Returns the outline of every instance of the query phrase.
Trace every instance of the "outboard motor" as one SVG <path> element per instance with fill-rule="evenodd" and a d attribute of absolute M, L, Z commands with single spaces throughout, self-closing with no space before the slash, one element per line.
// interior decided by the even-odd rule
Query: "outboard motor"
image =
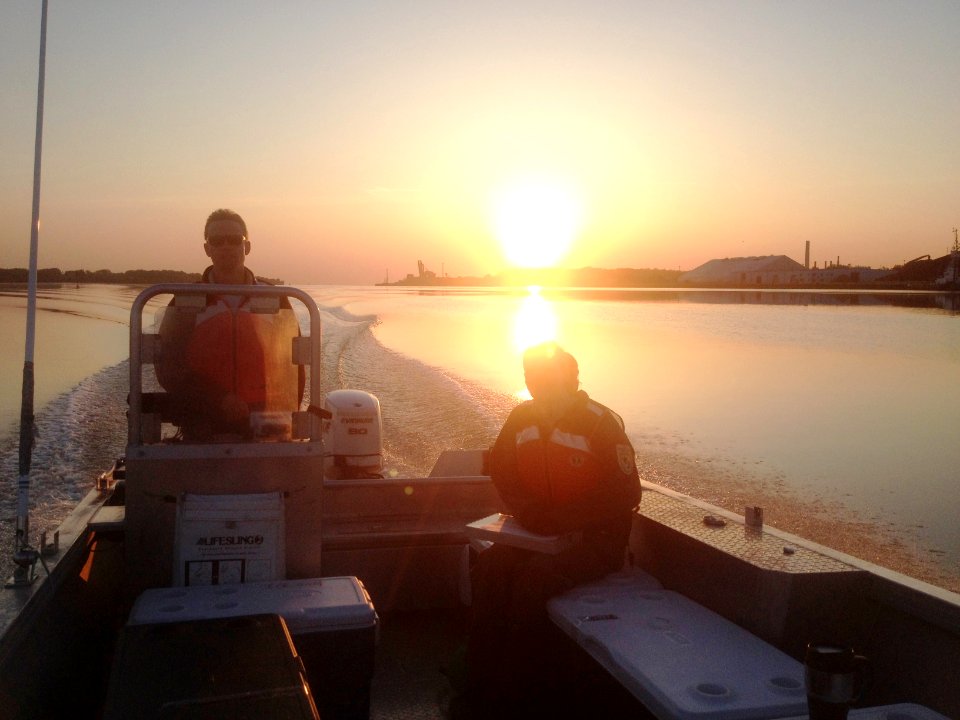
<path fill-rule="evenodd" d="M 381 477 L 382 465 L 382 424 L 379 401 L 374 395 L 362 391 L 345 389 L 333 391 L 327 394 L 324 400 L 324 407 L 331 415 L 323 421 L 323 433 L 325 453 L 324 473 L 327 478 L 338 479 Z"/>

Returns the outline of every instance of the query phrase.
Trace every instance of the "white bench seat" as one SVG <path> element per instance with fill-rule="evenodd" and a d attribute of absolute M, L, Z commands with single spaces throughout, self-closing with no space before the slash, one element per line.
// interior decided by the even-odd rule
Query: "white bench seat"
<path fill-rule="evenodd" d="M 597 582 L 578 587 L 548 602 L 549 617 L 661 720 L 710 718 L 714 720 L 759 720 L 804 715 L 807 711 L 802 664 L 726 619 L 679 594 L 662 589 L 654 578 L 639 571 L 614 574 Z"/>
<path fill-rule="evenodd" d="M 848 717 L 858 720 L 950 720 L 945 716 L 940 714 L 931 709 L 921 705 L 909 703 L 900 703 L 891 705 L 853 709 L 849 711 Z M 809 716 L 805 714 L 788 720 L 808 720 Z"/>

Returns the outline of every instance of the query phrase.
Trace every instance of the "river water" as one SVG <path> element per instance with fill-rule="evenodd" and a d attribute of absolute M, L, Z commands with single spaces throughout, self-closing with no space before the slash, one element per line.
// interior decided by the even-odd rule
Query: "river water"
<path fill-rule="evenodd" d="M 317 286 L 305 288 L 322 308 L 325 388 L 350 387 L 370 391 L 380 399 L 384 417 L 386 471 L 399 476 L 426 474 L 443 449 L 483 447 L 491 443 L 510 408 L 524 396 L 520 358 L 523 347 L 544 339 L 556 339 L 579 359 L 583 389 L 623 416 L 644 478 L 740 512 L 745 504 L 764 506 L 767 523 L 955 591 L 960 590 L 960 536 L 958 488 L 960 461 L 960 315 L 956 296 L 931 294 L 609 290 L 461 290 Z M 128 307 L 138 289 L 116 285 L 42 290 L 38 315 L 36 407 L 40 434 L 33 464 L 34 528 L 53 527 L 124 446 Z M 25 301 L 21 290 L 0 291 L 1 364 L 6 379 L 0 386 L 0 460 L 5 489 L 0 492 L 4 538 L 13 513 Z"/>

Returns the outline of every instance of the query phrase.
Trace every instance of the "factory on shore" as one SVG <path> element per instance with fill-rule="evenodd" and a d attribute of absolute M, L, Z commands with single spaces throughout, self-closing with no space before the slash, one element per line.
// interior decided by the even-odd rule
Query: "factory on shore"
<path fill-rule="evenodd" d="M 955 286 L 960 280 L 960 248 L 955 240 L 953 252 L 943 257 L 934 259 L 927 255 L 914 259 L 893 270 L 841 264 L 839 256 L 835 261 L 825 261 L 820 267 L 816 261 L 810 267 L 810 242 L 806 243 L 804 263 L 800 263 L 785 255 L 777 255 L 713 259 L 679 276 L 678 283 L 685 285 L 747 286 L 776 287 L 788 286 L 807 287 L 822 285 L 867 284 L 884 282 L 899 283 L 930 283 L 936 286 Z"/>

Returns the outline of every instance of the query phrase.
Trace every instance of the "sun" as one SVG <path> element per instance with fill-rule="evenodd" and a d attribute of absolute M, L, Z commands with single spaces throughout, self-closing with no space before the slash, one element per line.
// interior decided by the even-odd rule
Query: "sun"
<path fill-rule="evenodd" d="M 580 193 L 574 185 L 559 179 L 545 176 L 528 176 L 515 179 L 499 188 L 492 196 L 491 211 L 494 232 L 502 247 L 506 259 L 513 265 L 523 267 L 551 267 L 566 255 L 581 229 L 583 218 L 583 206 Z"/>

